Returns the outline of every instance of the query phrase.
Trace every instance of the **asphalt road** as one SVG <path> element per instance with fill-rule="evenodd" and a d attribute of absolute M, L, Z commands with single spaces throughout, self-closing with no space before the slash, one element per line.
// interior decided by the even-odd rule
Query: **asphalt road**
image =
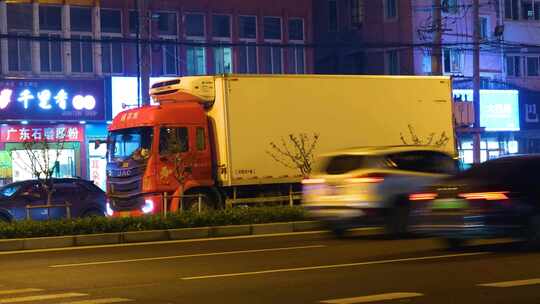
<path fill-rule="evenodd" d="M 356 236 L 345 239 L 335 239 L 322 232 L 264 237 L 245 237 L 198 241 L 166 242 L 138 245 L 10 253 L 0 253 L 0 303 L 73 303 L 86 304 L 109 303 L 296 303 L 491 303 L 540 303 L 540 251 L 529 250 L 520 243 L 477 244 L 460 251 L 446 251 L 436 239 L 387 240 L 375 237 Z"/>

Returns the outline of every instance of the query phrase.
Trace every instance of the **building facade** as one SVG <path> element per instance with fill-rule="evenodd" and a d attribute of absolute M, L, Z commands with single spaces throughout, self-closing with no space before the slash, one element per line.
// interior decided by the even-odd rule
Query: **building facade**
<path fill-rule="evenodd" d="M 5 182 L 30 178 L 31 174 L 24 167 L 25 157 L 22 145 L 28 138 L 37 140 L 57 131 L 60 137 L 48 137 L 52 140 L 65 142 L 57 176 L 79 176 L 92 179 L 101 186 L 105 183 L 105 164 L 107 124 L 119 111 L 139 104 L 137 75 L 140 69 L 140 50 L 137 38 L 139 19 L 137 0 L 46 0 L 12 1 L 0 0 L 0 120 L 2 124 L 0 140 L 0 179 Z M 149 37 L 141 37 L 148 43 L 151 81 L 187 75 L 201 75 L 234 73 L 301 74 L 313 72 L 313 51 L 307 47 L 312 41 L 312 5 L 310 0 L 289 1 L 209 0 L 148 0 L 148 14 L 140 17 L 148 26 Z"/>

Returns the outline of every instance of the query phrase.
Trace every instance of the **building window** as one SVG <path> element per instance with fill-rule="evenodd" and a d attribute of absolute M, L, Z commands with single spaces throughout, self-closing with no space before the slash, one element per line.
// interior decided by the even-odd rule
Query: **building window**
<path fill-rule="evenodd" d="M 305 72 L 305 49 L 302 45 L 297 47 L 291 47 L 287 50 L 289 55 L 288 58 L 288 66 L 289 64 L 288 72 L 292 74 L 304 74 Z"/>
<path fill-rule="evenodd" d="M 394 20 L 398 18 L 398 0 L 383 0 L 384 2 L 384 14 L 385 20 Z"/>
<path fill-rule="evenodd" d="M 289 21 L 288 25 L 289 29 L 288 34 L 289 32 L 289 40 L 296 41 L 304 41 L 304 24 L 303 19 L 295 18 L 290 18 Z"/>
<path fill-rule="evenodd" d="M 215 73 L 218 74 L 223 74 L 232 73 L 232 48 L 228 47 L 215 47 L 214 50 L 214 65 Z"/>
<path fill-rule="evenodd" d="M 519 0 L 504 0 L 505 8 L 505 17 L 506 19 L 517 20 L 519 19 Z"/>
<path fill-rule="evenodd" d="M 431 74 L 432 72 L 432 57 L 429 53 L 423 55 L 422 65 L 422 69 L 423 73 L 427 74 Z"/>
<path fill-rule="evenodd" d="M 336 32 L 338 29 L 338 16 L 337 1 L 335 0 L 328 0 L 328 31 L 331 32 Z"/>
<path fill-rule="evenodd" d="M 484 40 L 485 40 L 489 39 L 490 35 L 490 32 L 489 21 L 488 17 L 481 16 L 480 19 L 480 38 Z"/>
<path fill-rule="evenodd" d="M 282 47 L 262 47 L 263 54 L 264 68 L 264 73 L 271 74 L 282 74 Z"/>
<path fill-rule="evenodd" d="M 356 28 L 360 27 L 364 21 L 364 12 L 365 14 L 364 7 L 364 0 L 351 0 L 351 25 Z"/>
<path fill-rule="evenodd" d="M 41 72 L 62 72 L 62 43 L 59 41 L 61 37 L 62 23 L 61 8 L 57 6 L 40 5 L 39 10 L 40 36 L 45 39 L 40 41 L 40 68 Z"/>
<path fill-rule="evenodd" d="M 231 37 L 231 33 L 230 16 L 226 15 L 213 15 L 212 18 L 212 29 L 213 37 L 218 38 L 225 38 L 230 39 Z"/>
<path fill-rule="evenodd" d="M 70 14 L 71 32 L 92 32 L 92 21 L 91 8 L 75 7 L 70 7 Z"/>
<path fill-rule="evenodd" d="M 101 32 L 110 33 L 122 33 L 122 19 L 120 10 L 106 9 L 100 9 L 100 16 Z"/>
<path fill-rule="evenodd" d="M 520 77 L 521 75 L 521 57 L 519 56 L 507 56 L 506 59 L 506 65 L 507 75 L 513 77 Z"/>
<path fill-rule="evenodd" d="M 282 39 L 281 32 L 281 18 L 277 17 L 264 17 L 264 39 L 267 40 L 280 40 Z"/>
<path fill-rule="evenodd" d="M 442 0 L 442 4 L 441 2 L 442 8 L 442 12 L 451 14 L 455 14 L 459 12 L 459 7 L 458 0 Z"/>
<path fill-rule="evenodd" d="M 9 34 L 24 37 L 31 36 L 33 15 L 32 12 L 32 8 L 31 4 L 21 4 L 7 3 L 7 25 Z M 10 38 L 8 41 L 8 67 L 9 71 L 21 71 L 26 72 L 32 70 L 31 61 L 31 43 L 30 39 L 20 38 Z"/>
<path fill-rule="evenodd" d="M 62 43 L 60 42 L 61 34 L 55 34 L 45 33 L 41 32 L 40 37 L 47 39 L 40 41 L 40 68 L 41 72 L 62 72 Z"/>
<path fill-rule="evenodd" d="M 121 38 L 121 36 L 102 36 L 103 43 L 101 43 L 102 55 L 102 72 L 108 74 L 123 74 L 123 47 L 122 43 L 113 40 Z M 109 43 L 108 40 L 112 40 Z"/>
<path fill-rule="evenodd" d="M 527 76 L 539 76 L 539 57 L 528 57 L 526 58 L 527 68 Z"/>
<path fill-rule="evenodd" d="M 156 28 L 159 35 L 177 36 L 177 26 L 178 26 L 176 13 L 172 12 L 156 12 L 152 14 L 157 24 Z"/>
<path fill-rule="evenodd" d="M 399 75 L 400 73 L 399 60 L 399 54 L 397 50 L 391 50 L 393 51 L 388 51 L 385 53 L 386 73 L 390 75 Z"/>
<path fill-rule="evenodd" d="M 461 73 L 463 69 L 462 66 L 462 52 L 461 50 L 453 49 L 444 49 L 443 52 L 443 62 L 444 72 L 447 73 Z"/>
<path fill-rule="evenodd" d="M 187 75 L 202 75 L 206 74 L 206 63 L 205 48 L 197 46 L 187 46 L 186 49 L 186 59 L 187 67 L 186 65 Z"/>
<path fill-rule="evenodd" d="M 238 22 L 239 26 L 239 38 L 242 39 L 256 39 L 257 37 L 257 32 L 256 17 L 254 16 L 239 16 Z"/>
<path fill-rule="evenodd" d="M 536 0 L 521 0 L 521 5 L 522 19 L 525 20 L 540 20 L 540 1 Z"/>
<path fill-rule="evenodd" d="M 238 67 L 238 73 L 248 73 L 253 74 L 258 73 L 257 56 L 257 47 L 254 45 L 247 44 L 244 46 L 239 46 L 238 49 L 239 58 Z"/>
<path fill-rule="evenodd" d="M 205 19 L 203 14 L 186 14 L 185 17 L 184 23 L 186 36 L 191 37 L 204 37 L 205 35 L 205 27 L 204 23 Z"/>
<path fill-rule="evenodd" d="M 163 43 L 161 48 L 162 52 L 163 74 L 168 75 L 178 75 L 178 56 L 177 52 L 176 39 L 172 39 L 172 37 L 164 39 L 172 43 Z"/>
<path fill-rule="evenodd" d="M 93 73 L 93 59 L 92 44 L 90 41 L 92 38 L 91 34 L 84 35 L 80 34 L 72 34 L 71 36 L 73 40 L 71 42 L 71 57 L 72 71 L 76 73 Z M 89 42 L 85 42 L 86 39 Z"/>

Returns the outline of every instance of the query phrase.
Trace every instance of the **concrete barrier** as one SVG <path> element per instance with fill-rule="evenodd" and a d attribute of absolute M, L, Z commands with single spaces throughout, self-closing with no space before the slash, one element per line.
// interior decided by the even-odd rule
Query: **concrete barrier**
<path fill-rule="evenodd" d="M 169 238 L 171 240 L 191 239 L 202 238 L 206 238 L 210 236 L 210 228 L 208 227 L 203 227 L 201 228 L 190 228 L 176 229 L 172 229 L 168 230 Z"/>
<path fill-rule="evenodd" d="M 210 236 L 217 237 L 235 236 L 246 235 L 250 235 L 251 233 L 251 225 L 234 225 L 232 226 L 221 226 L 211 227 L 210 230 Z"/>
<path fill-rule="evenodd" d="M 274 223 L 270 224 L 260 224 L 252 225 L 252 234 L 254 235 L 269 234 L 284 233 L 288 233 L 293 232 L 293 223 Z"/>
<path fill-rule="evenodd" d="M 57 237 L 53 237 L 33 238 L 24 239 L 24 249 L 28 250 L 35 249 L 45 249 L 56 248 L 71 247 L 74 245 L 74 241 L 75 237 L 73 236 L 61 236 Z"/>
<path fill-rule="evenodd" d="M 121 243 L 122 239 L 122 233 L 107 233 L 105 234 L 97 234 L 83 235 L 79 235 L 75 236 L 75 245 L 78 246 L 105 245 L 110 244 L 116 244 Z"/>
<path fill-rule="evenodd" d="M 293 222 L 293 231 L 296 232 L 310 231 L 319 230 L 323 230 L 324 228 L 322 224 L 320 222 L 316 221 L 303 221 L 301 222 Z"/>
<path fill-rule="evenodd" d="M 127 243 L 142 242 L 161 241 L 168 240 L 168 235 L 167 230 L 152 230 L 150 231 L 144 231 L 126 232 L 122 233 L 123 241 Z"/>
<path fill-rule="evenodd" d="M 1 240 L 0 241 L 0 251 L 12 251 L 23 250 L 24 248 L 24 239 L 3 239 Z"/>

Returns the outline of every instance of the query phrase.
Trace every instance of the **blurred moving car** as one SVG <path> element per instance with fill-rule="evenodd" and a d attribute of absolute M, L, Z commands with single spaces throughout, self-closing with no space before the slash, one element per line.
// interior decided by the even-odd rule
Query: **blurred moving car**
<path fill-rule="evenodd" d="M 319 163 L 320 167 L 314 169 L 311 177 L 303 181 L 303 203 L 311 217 L 323 221 L 336 235 L 341 235 L 351 228 L 376 225 L 384 225 L 387 234 L 398 235 L 408 232 L 409 205 L 408 194 L 425 186 L 437 180 L 456 173 L 458 169 L 458 162 L 450 155 L 430 147 L 410 146 L 371 147 L 354 148 L 323 155 Z"/>
<path fill-rule="evenodd" d="M 25 220 L 28 215 L 30 219 L 37 220 L 58 219 L 67 217 L 67 209 L 61 206 L 46 208 L 41 206 L 47 204 L 47 193 L 36 179 L 8 184 L 0 188 L 0 221 Z M 67 202 L 71 203 L 70 211 L 71 217 L 104 216 L 106 209 L 106 197 L 104 191 L 90 181 L 76 178 L 62 178 L 53 180 L 55 189 L 53 193 L 51 205 L 63 205 Z"/>
<path fill-rule="evenodd" d="M 441 237 L 445 239 L 450 247 L 462 246 L 466 239 L 490 237 L 527 237 L 534 242 L 540 240 L 540 189 L 538 179 L 540 172 L 540 155 L 529 155 L 527 156 L 510 156 L 488 161 L 429 187 L 423 191 L 411 194 L 410 199 L 413 209 L 414 230 L 428 235 Z"/>

